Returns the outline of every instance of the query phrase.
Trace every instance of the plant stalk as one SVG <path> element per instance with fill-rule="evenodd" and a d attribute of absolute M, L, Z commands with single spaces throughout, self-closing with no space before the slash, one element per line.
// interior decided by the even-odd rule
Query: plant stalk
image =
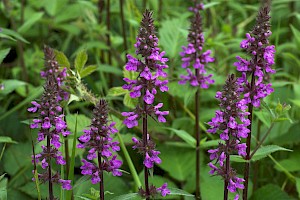
<path fill-rule="evenodd" d="M 250 125 L 248 126 L 249 132 L 246 142 L 246 147 L 247 145 L 246 152 L 247 153 L 245 159 L 248 161 L 250 160 L 251 139 L 252 127 L 253 105 L 252 103 L 253 102 L 249 103 L 249 114 L 248 118 L 250 122 Z M 250 167 L 250 163 L 251 162 L 246 162 L 244 168 L 244 181 L 245 179 L 244 185 L 243 196 L 243 200 L 247 200 L 248 194 L 249 175 Z M 250 93 L 253 91 L 255 84 L 255 76 L 253 71 L 251 79 Z M 253 94 L 250 94 L 250 96 L 251 102 L 253 99 Z"/>
<path fill-rule="evenodd" d="M 199 101 L 200 91 L 198 87 L 196 94 L 195 95 L 195 126 L 196 144 L 196 192 L 195 199 L 197 200 L 201 198 L 200 195 L 200 135 L 199 118 Z M 199 73 L 199 69 L 195 69 L 195 71 L 196 77 Z"/>
<path fill-rule="evenodd" d="M 120 0 L 119 3 L 120 1 L 119 5 L 120 3 L 120 10 L 121 20 L 122 28 L 123 42 L 125 54 L 125 63 L 126 61 L 127 47 L 126 32 L 125 26 L 124 13 L 123 8 L 124 0 Z"/>
<path fill-rule="evenodd" d="M 48 184 L 49 189 L 49 200 L 54 200 L 53 190 L 52 179 L 51 164 L 51 159 L 50 155 L 49 155 L 47 159 L 48 165 L 48 177 L 49 181 L 48 179 L 49 185 Z M 51 148 L 50 139 L 49 132 L 48 130 L 47 139 L 47 150 L 49 154 L 50 154 Z"/>
<path fill-rule="evenodd" d="M 103 171 L 102 164 L 101 155 L 99 151 L 98 153 L 98 165 L 100 173 L 100 200 L 104 200 L 104 186 Z"/>
<path fill-rule="evenodd" d="M 147 128 L 147 105 L 144 101 L 143 103 L 143 108 L 144 112 L 143 119 L 143 145 L 145 149 L 145 157 L 146 155 L 146 149 L 148 141 L 148 137 L 147 136 L 148 132 Z M 144 172 L 145 186 L 146 196 L 146 200 L 149 200 L 150 198 L 149 182 L 148 177 L 148 169 L 145 165 L 144 168 Z M 146 92 L 145 93 L 145 88 L 144 91 L 144 96 Z"/>
<path fill-rule="evenodd" d="M 229 176 L 228 172 L 229 174 L 230 162 L 230 156 L 228 152 L 229 140 L 227 140 L 226 143 L 226 178 L 224 182 L 224 200 L 228 200 L 228 188 L 229 180 Z"/>

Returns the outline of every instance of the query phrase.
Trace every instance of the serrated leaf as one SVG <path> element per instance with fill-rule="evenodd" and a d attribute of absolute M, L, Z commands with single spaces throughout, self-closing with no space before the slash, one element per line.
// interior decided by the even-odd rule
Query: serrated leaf
<path fill-rule="evenodd" d="M 123 100 L 124 105 L 129 108 L 133 108 L 131 109 L 135 108 L 138 102 L 138 99 L 136 98 L 131 98 L 129 94 L 130 93 L 126 93 Z"/>
<path fill-rule="evenodd" d="M 59 63 L 60 67 L 64 67 L 62 68 L 67 67 L 65 68 L 70 69 L 70 64 L 68 59 L 63 52 L 56 50 L 54 50 L 55 54 L 56 61 Z"/>
<path fill-rule="evenodd" d="M 43 12 L 39 12 L 35 13 L 29 16 L 31 17 L 26 21 L 24 23 L 21 27 L 18 28 L 18 32 L 21 34 L 23 34 L 27 32 L 32 26 L 33 25 L 39 20 L 41 19 L 44 14 Z"/>
<path fill-rule="evenodd" d="M 2 63 L 4 59 L 10 51 L 10 48 L 5 48 L 7 49 L 0 50 L 0 65 Z"/>
<path fill-rule="evenodd" d="M 258 149 L 256 153 L 255 153 L 251 159 L 251 161 L 256 161 L 268 156 L 269 155 L 272 153 L 273 153 L 277 151 L 292 151 L 292 150 L 284 148 L 285 147 L 281 147 L 276 145 L 266 145 L 268 146 L 263 146 Z"/>
<path fill-rule="evenodd" d="M 191 171 L 191 169 L 194 169 L 195 163 L 196 162 L 194 153 L 194 149 L 188 148 L 177 147 L 175 152 L 173 147 L 169 145 L 168 146 L 164 145 L 162 145 L 157 147 L 157 148 L 161 153 L 159 156 L 163 162 L 158 166 L 168 172 L 170 176 L 177 180 L 182 181 L 186 180 L 189 175 L 190 177 Z"/>
<path fill-rule="evenodd" d="M 196 139 L 193 137 L 188 133 L 184 130 L 178 130 L 173 128 L 169 128 L 165 127 L 164 129 L 171 130 L 173 132 L 184 141 L 191 146 L 195 148 L 196 146 Z"/>
<path fill-rule="evenodd" d="M 76 56 L 75 61 L 75 69 L 80 73 L 87 61 L 88 57 L 87 53 L 85 52 L 87 51 L 82 50 L 84 51 L 80 51 Z"/>
<path fill-rule="evenodd" d="M 88 66 L 83 68 L 80 72 L 80 74 L 79 72 L 81 78 L 83 78 L 89 75 L 97 70 L 97 66 L 95 65 L 90 65 Z"/>
<path fill-rule="evenodd" d="M 114 88 L 110 88 L 108 92 L 108 96 L 118 96 L 123 95 L 129 92 L 121 87 L 112 87 Z"/>
<path fill-rule="evenodd" d="M 13 141 L 10 137 L 4 136 L 0 136 L 0 143 L 12 143 L 16 144 L 19 142 Z"/>

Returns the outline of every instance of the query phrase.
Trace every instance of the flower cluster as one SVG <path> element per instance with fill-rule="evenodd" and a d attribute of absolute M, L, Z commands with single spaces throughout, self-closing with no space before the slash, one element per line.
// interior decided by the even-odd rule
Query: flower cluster
<path fill-rule="evenodd" d="M 205 64 L 209 63 L 214 61 L 214 58 L 210 57 L 211 51 L 209 50 L 202 52 L 204 44 L 204 37 L 202 29 L 202 19 L 199 11 L 203 9 L 203 4 L 196 4 L 195 2 L 195 7 L 190 7 L 192 8 L 188 9 L 194 13 L 193 17 L 191 20 L 191 25 L 190 30 L 188 36 L 188 43 L 187 47 L 183 46 L 183 52 L 179 53 L 182 58 L 182 68 L 185 68 L 188 74 L 189 75 L 180 75 L 181 80 L 177 83 L 184 84 L 188 82 L 195 87 L 208 88 L 210 84 L 214 83 L 214 80 L 211 80 L 212 74 L 205 76 L 206 72 L 205 68 Z M 195 70 L 194 74 L 190 68 L 191 64 Z"/>
<path fill-rule="evenodd" d="M 220 138 L 225 142 L 219 143 L 218 148 L 209 150 L 208 151 L 210 154 L 210 160 L 215 162 L 210 162 L 209 165 L 212 169 L 209 174 L 214 174 L 219 175 L 223 177 L 225 181 L 229 182 L 227 189 L 231 192 L 236 192 L 237 189 L 243 189 L 244 187 L 242 183 L 244 180 L 236 176 L 236 172 L 231 168 L 229 162 L 227 168 L 225 163 L 229 161 L 229 155 L 235 152 L 241 156 L 246 156 L 246 144 L 240 142 L 242 138 L 247 138 L 249 131 L 248 127 L 250 123 L 249 119 L 246 119 L 250 112 L 246 112 L 247 107 L 245 99 L 240 99 L 240 95 L 238 91 L 240 86 L 234 76 L 235 75 L 230 75 L 226 81 L 222 92 L 217 92 L 216 97 L 220 102 L 220 110 L 216 111 L 215 117 L 208 124 L 212 127 L 207 131 L 210 133 L 215 133 L 220 132 Z M 238 199 L 238 194 L 236 198 Z"/>
<path fill-rule="evenodd" d="M 59 72 L 59 65 L 55 59 L 55 55 L 53 49 L 45 46 L 44 49 L 46 72 L 42 74 L 46 81 L 44 88 L 44 92 L 39 103 L 35 101 L 32 102 L 33 107 L 28 108 L 28 111 L 34 113 L 39 112 L 39 117 L 33 120 L 33 122 L 30 126 L 30 128 L 35 129 L 39 129 L 37 141 L 40 142 L 46 139 L 47 141 L 47 146 L 42 146 L 42 152 L 33 156 L 33 162 L 37 163 L 41 163 L 42 168 L 46 171 L 42 174 L 38 174 L 39 179 L 43 182 L 49 181 L 53 183 L 61 183 L 63 188 L 69 190 L 71 189 L 70 180 L 63 180 L 58 177 L 60 177 L 58 173 L 49 176 L 49 172 L 48 168 L 50 167 L 52 158 L 59 165 L 63 165 L 66 163 L 59 149 L 61 145 L 60 138 L 60 134 L 67 137 L 70 133 L 67 129 L 67 125 L 64 120 L 64 116 L 62 113 L 62 107 L 59 105 L 63 98 L 59 95 L 65 94 L 63 96 L 67 98 L 68 95 L 63 91 L 60 87 L 66 76 L 65 69 L 63 72 Z"/>
<path fill-rule="evenodd" d="M 93 111 L 93 116 L 92 122 L 89 129 L 85 130 L 83 135 L 79 137 L 80 144 L 77 145 L 78 148 L 89 148 L 87 159 L 92 160 L 98 157 L 98 166 L 93 163 L 86 160 L 82 159 L 83 164 L 80 168 L 83 175 L 91 175 L 91 183 L 95 184 L 101 181 L 100 175 L 104 171 L 111 172 L 115 176 L 121 176 L 122 174 L 119 168 L 122 164 L 122 161 L 115 159 L 118 157 L 112 153 L 120 150 L 119 144 L 117 141 L 113 141 L 112 135 L 118 131 L 115 127 L 114 129 L 115 122 L 108 124 L 108 105 L 105 100 L 101 99 L 95 107 Z"/>
<path fill-rule="evenodd" d="M 244 93 L 245 102 L 253 104 L 253 106 L 258 107 L 260 106 L 260 100 L 264 98 L 274 91 L 271 83 L 267 83 L 269 78 L 269 74 L 275 73 L 275 70 L 271 68 L 274 62 L 275 45 L 269 45 L 268 39 L 271 35 L 270 26 L 270 18 L 269 14 L 270 10 L 268 6 L 264 6 L 260 11 L 256 20 L 256 24 L 251 32 L 246 34 L 246 39 L 241 42 L 240 47 L 246 50 L 247 53 L 251 55 L 251 59 L 245 59 L 237 55 L 238 62 L 234 63 L 238 71 L 242 72 L 242 77 L 237 80 L 243 85 L 240 90 Z M 248 80 L 248 76 L 252 75 L 252 86 Z"/>
<path fill-rule="evenodd" d="M 130 112 L 123 112 L 122 115 L 126 117 L 123 123 L 129 128 L 132 128 L 138 125 L 138 120 L 143 117 L 143 140 L 139 140 L 135 138 L 132 139 L 135 144 L 132 149 L 137 149 L 139 153 L 143 155 L 144 161 L 145 171 L 154 166 L 154 163 L 161 164 L 161 159 L 157 156 L 161 153 L 155 150 L 155 144 L 151 139 L 147 131 L 147 116 L 157 117 L 159 122 L 166 122 L 165 116 L 169 114 L 169 111 L 164 111 L 158 110 L 163 107 L 163 103 L 158 103 L 157 105 L 153 105 L 158 89 L 162 92 L 168 91 L 168 85 L 167 87 L 168 80 L 165 80 L 167 73 L 163 70 L 169 67 L 165 63 L 169 60 L 163 57 L 166 52 L 160 52 L 158 45 L 158 39 L 155 34 L 155 28 L 153 24 L 152 13 L 147 9 L 144 14 L 136 41 L 135 47 L 136 49 L 136 54 L 141 56 L 141 59 L 137 59 L 130 55 L 127 55 L 128 61 L 125 67 L 126 70 L 135 72 L 137 75 L 136 79 L 123 78 L 128 83 L 123 86 L 123 89 L 130 90 L 130 98 L 140 98 L 143 103 L 137 105 L 134 111 Z M 139 191 L 140 195 L 148 199 L 151 195 L 154 197 L 159 191 L 163 197 L 170 193 L 166 183 L 161 187 L 157 188 L 154 186 L 148 186 L 148 179 L 145 178 L 145 191 L 141 187 Z"/>
<path fill-rule="evenodd" d="M 130 98 L 138 98 L 142 97 L 147 106 L 146 110 L 143 109 L 138 105 L 136 109 L 132 112 L 123 112 L 122 115 L 126 117 L 124 124 L 129 128 L 131 128 L 138 125 L 138 120 L 143 114 L 152 115 L 152 116 L 156 115 L 159 122 L 167 122 L 163 116 L 168 115 L 170 111 L 159 111 L 158 109 L 164 105 L 160 103 L 153 107 L 154 100 L 158 89 L 162 92 L 168 91 L 168 85 L 167 87 L 168 80 L 161 79 L 167 77 L 167 73 L 163 71 L 165 69 L 169 67 L 165 64 L 169 59 L 163 57 L 166 52 L 160 52 L 160 49 L 156 46 L 158 46 L 158 39 L 155 34 L 155 28 L 153 24 L 152 12 L 146 10 L 143 16 L 139 33 L 136 39 L 137 41 L 135 45 L 137 55 L 141 55 L 142 59 L 138 59 L 128 54 L 127 56 L 128 60 L 125 69 L 129 71 L 137 72 L 137 78 L 133 80 L 126 78 L 122 79 L 128 83 L 123 85 L 123 89 L 130 90 Z"/>

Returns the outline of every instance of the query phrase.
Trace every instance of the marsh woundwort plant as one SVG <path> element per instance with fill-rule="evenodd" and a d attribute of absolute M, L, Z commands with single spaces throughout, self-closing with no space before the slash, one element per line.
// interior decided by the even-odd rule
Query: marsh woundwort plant
<path fill-rule="evenodd" d="M 214 80 L 211 80 L 212 74 L 206 75 L 205 65 L 214 61 L 214 59 L 210 55 L 212 50 L 203 51 L 204 43 L 204 37 L 202 29 L 202 18 L 199 11 L 204 9 L 204 4 L 198 4 L 196 0 L 194 0 L 194 7 L 190 7 L 189 10 L 193 12 L 193 16 L 191 20 L 191 25 L 187 39 L 189 43 L 186 47 L 182 47 L 184 51 L 180 53 L 182 60 L 182 67 L 186 69 L 188 75 L 181 75 L 180 78 L 179 84 L 184 84 L 187 82 L 189 82 L 191 86 L 198 88 L 195 96 L 195 125 L 196 147 L 196 199 L 200 199 L 200 135 L 199 118 L 199 114 L 200 88 L 207 89 L 210 84 L 214 83 Z M 193 71 L 190 69 L 192 67 Z"/>
<path fill-rule="evenodd" d="M 64 180 L 60 178 L 60 174 L 57 172 L 53 173 L 53 160 L 55 160 L 57 165 L 65 165 L 66 163 L 59 149 L 61 146 L 60 135 L 66 136 L 71 133 L 67 130 L 67 125 L 64 120 L 64 116 L 62 112 L 62 108 L 60 104 L 62 100 L 67 100 L 69 95 L 61 87 L 66 76 L 66 68 L 60 71 L 59 66 L 55 58 L 54 50 L 46 46 L 44 48 L 45 64 L 46 70 L 41 72 L 41 76 L 45 79 L 44 92 L 39 103 L 35 101 L 32 101 L 33 107 L 28 108 L 28 112 L 38 113 L 39 115 L 37 118 L 33 119 L 33 123 L 29 127 L 33 129 L 39 129 L 37 141 L 40 142 L 46 140 L 46 146 L 42 145 L 42 152 L 32 156 L 35 164 L 41 163 L 41 167 L 44 169 L 44 173 L 38 173 L 38 177 L 41 182 L 49 182 L 49 199 L 51 200 L 55 199 L 53 192 L 53 184 L 58 183 L 62 184 L 62 188 L 69 190 L 72 188 L 70 184 L 72 180 Z"/>
<path fill-rule="evenodd" d="M 91 175 L 91 182 L 94 184 L 100 182 L 100 199 L 104 200 L 104 184 L 103 171 L 111 172 L 115 176 L 121 176 L 122 174 L 119 168 L 123 162 L 117 159 L 117 155 L 113 155 L 113 152 L 120 151 L 119 142 L 113 140 L 112 135 L 118 131 L 115 127 L 114 129 L 115 122 L 109 123 L 108 118 L 108 105 L 106 101 L 102 99 L 100 100 L 93 110 L 93 116 L 91 124 L 89 129 L 84 130 L 84 134 L 78 138 L 82 142 L 76 146 L 79 148 L 89 148 L 87 158 L 90 162 L 84 159 L 82 159 L 83 164 L 80 168 L 83 175 Z M 94 158 L 98 160 L 98 165 L 91 162 Z"/>
<path fill-rule="evenodd" d="M 248 104 L 249 117 L 250 123 L 249 127 L 250 132 L 248 136 L 246 141 L 247 147 L 245 159 L 250 160 L 251 159 L 250 154 L 251 141 L 252 119 L 253 107 L 260 107 L 260 101 L 267 96 L 273 92 L 272 84 L 270 82 L 269 84 L 270 74 L 275 73 L 275 70 L 271 68 L 274 62 L 275 45 L 270 45 L 268 39 L 272 33 L 270 30 L 270 8 L 269 1 L 266 1 L 262 6 L 259 11 L 256 20 L 256 24 L 250 32 L 246 34 L 247 39 L 242 41 L 240 47 L 243 49 L 245 49 L 250 58 L 242 58 L 238 56 L 237 58 L 239 61 L 233 64 L 237 67 L 238 71 L 242 72 L 242 76 L 238 80 L 239 84 L 241 85 L 240 90 L 246 103 Z M 246 162 L 244 171 L 245 187 L 243 194 L 243 199 L 247 200 L 249 174 L 250 162 Z"/>
<path fill-rule="evenodd" d="M 229 75 L 223 88 L 222 92 L 217 92 L 216 97 L 220 102 L 220 110 L 217 110 L 214 117 L 211 122 L 207 123 L 212 127 L 206 131 L 213 133 L 220 133 L 220 139 L 223 141 L 219 143 L 218 148 L 209 150 L 211 163 L 210 161 L 209 165 L 212 169 L 209 174 L 215 175 L 213 174 L 220 175 L 224 180 L 224 200 L 228 200 L 228 190 L 233 193 L 236 193 L 238 189 L 244 189 L 244 184 L 243 186 L 244 179 L 237 177 L 237 173 L 230 165 L 230 155 L 236 153 L 241 156 L 246 156 L 246 144 L 241 142 L 242 138 L 247 138 L 249 131 L 248 127 L 251 121 L 246 117 L 251 113 L 246 112 L 247 106 L 245 100 L 240 98 L 239 90 L 240 86 L 236 79 L 233 75 Z M 239 199 L 239 194 L 236 194 L 235 200 Z"/>
<path fill-rule="evenodd" d="M 129 128 L 133 128 L 134 126 L 138 126 L 138 120 L 142 118 L 143 133 L 142 140 L 139 140 L 135 138 L 132 139 L 135 144 L 133 148 L 138 150 L 138 152 L 144 156 L 144 167 L 145 189 L 140 188 L 139 193 L 148 200 L 159 192 L 164 196 L 170 192 L 167 188 L 166 182 L 162 187 L 157 188 L 153 186 L 149 186 L 148 179 L 149 174 L 149 169 L 153 168 L 154 163 L 159 164 L 162 160 L 157 156 L 161 153 L 155 149 L 155 144 L 148 131 L 148 116 L 154 117 L 158 119 L 158 122 L 166 122 L 165 116 L 169 114 L 169 111 L 162 111 L 158 110 L 163 107 L 163 103 L 154 104 L 155 97 L 158 89 L 162 92 L 168 91 L 168 85 L 167 87 L 168 80 L 161 80 L 167 77 L 167 73 L 163 71 L 168 67 L 165 63 L 169 60 L 167 58 L 163 58 L 165 52 L 160 52 L 158 45 L 158 40 L 153 23 L 152 12 L 146 10 L 143 15 L 135 46 L 137 55 L 141 57 L 139 59 L 127 54 L 128 62 L 125 67 L 126 70 L 136 72 L 137 76 L 134 80 L 126 78 L 123 79 L 128 83 L 123 86 L 123 88 L 130 91 L 130 98 L 139 98 L 140 102 L 132 112 L 123 112 L 122 115 L 126 117 L 124 124 Z"/>

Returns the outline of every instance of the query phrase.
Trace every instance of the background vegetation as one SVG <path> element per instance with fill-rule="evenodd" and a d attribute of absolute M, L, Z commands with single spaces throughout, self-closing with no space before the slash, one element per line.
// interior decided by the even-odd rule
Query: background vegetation
<path fill-rule="evenodd" d="M 35 183 L 31 181 L 33 167 L 31 161 L 32 148 L 31 143 L 37 136 L 36 132 L 29 130 L 28 122 L 34 117 L 27 112 L 30 102 L 41 95 L 43 82 L 39 74 L 43 67 L 43 44 L 48 45 L 65 54 L 69 60 L 72 69 L 80 75 L 72 84 L 78 84 L 73 96 L 74 101 L 69 104 L 66 114 L 69 129 L 74 133 L 77 112 L 77 137 L 81 135 L 84 128 L 89 125 L 93 105 L 82 84 L 98 97 L 104 97 L 109 100 L 113 119 L 117 121 L 117 127 L 138 172 L 142 176 L 142 158 L 135 152 L 131 150 L 131 136 L 141 136 L 140 128 L 129 130 L 122 123 L 120 112 L 129 110 L 134 104 L 127 93 L 119 88 L 124 84 L 122 79 L 126 53 L 133 54 L 135 50 L 133 46 L 143 11 L 148 8 L 153 11 L 159 39 L 159 44 L 169 59 L 169 92 L 160 96 L 170 114 L 167 118 L 167 124 L 161 125 L 152 119 L 149 126 L 161 152 L 162 164 L 154 169 L 154 175 L 151 181 L 159 186 L 166 181 L 169 186 L 182 189 L 190 193 L 194 193 L 194 168 L 195 164 L 193 130 L 194 90 L 187 86 L 177 86 L 179 74 L 183 73 L 179 54 L 182 45 L 186 45 L 190 14 L 187 10 L 191 2 L 183 0 L 109 0 L 105 1 L 87 0 L 40 0 L 3 0 L 0 4 L 0 64 L 0 81 L 1 85 L 0 96 L 0 148 L 2 152 L 0 156 L 0 199 L 4 199 L 7 190 L 8 199 L 37 199 Z M 273 0 L 271 9 L 272 33 L 270 42 L 276 46 L 276 74 L 269 78 L 276 90 L 266 101 L 271 110 L 274 110 L 278 102 L 291 104 L 292 108 L 289 113 L 290 120 L 276 124 L 264 145 L 277 145 L 286 148 L 272 154 L 264 154 L 260 160 L 252 164 L 251 173 L 251 199 L 287 200 L 300 198 L 300 67 L 300 12 L 300 2 L 289 0 Z M 213 117 L 219 103 L 214 98 L 216 91 L 220 90 L 229 72 L 235 73 L 235 56 L 242 54 L 239 44 L 254 24 L 260 2 L 253 0 L 236 1 L 206 0 L 205 5 L 205 12 L 203 24 L 207 49 L 212 49 L 216 61 L 209 66 L 209 72 L 213 73 L 216 83 L 208 90 L 201 90 L 201 113 L 200 118 L 202 130 L 201 175 L 201 192 L 203 200 L 213 200 L 222 199 L 223 181 L 218 177 L 211 177 L 208 173 L 208 162 L 207 149 L 218 144 L 215 136 L 205 133 L 206 123 Z M 85 152 L 81 150 L 76 150 L 74 196 L 78 199 L 88 198 L 95 199 L 97 194 L 89 180 L 80 175 L 80 159 Z M 121 177 L 106 177 L 105 189 L 110 192 L 106 194 L 107 200 L 124 193 L 135 192 L 133 178 L 128 172 Z M 263 108 L 255 110 L 254 138 L 260 139 L 271 122 L 268 110 Z M 88 55 L 87 67 L 80 70 L 74 68 L 74 61 L 77 55 L 84 50 Z M 124 162 L 122 169 L 129 172 L 129 167 L 121 150 L 120 155 Z M 67 148 L 72 152 L 74 137 L 70 136 Z M 237 162 L 233 164 L 242 175 L 243 164 Z M 41 186 L 42 196 L 48 195 L 46 186 Z M 123 2 L 123 11 L 124 17 L 122 22 L 120 2 Z M 181 198 L 172 196 L 171 199 Z M 56 187 L 58 195 L 60 190 Z"/>

